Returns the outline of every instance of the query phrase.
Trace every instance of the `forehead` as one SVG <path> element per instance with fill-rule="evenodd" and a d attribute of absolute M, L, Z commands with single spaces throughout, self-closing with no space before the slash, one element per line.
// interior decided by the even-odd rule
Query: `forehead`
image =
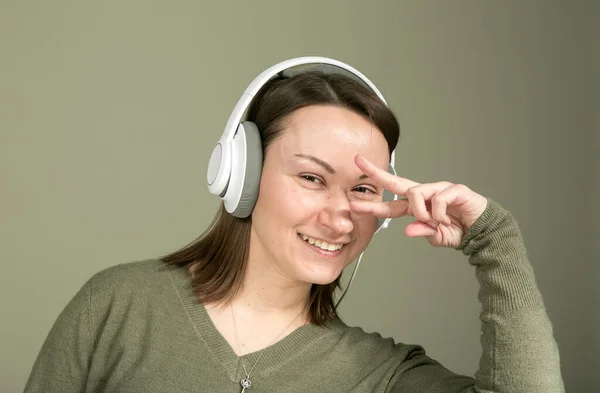
<path fill-rule="evenodd" d="M 336 162 L 344 165 L 352 163 L 355 155 L 360 153 L 380 168 L 386 169 L 389 162 L 389 157 L 387 141 L 380 130 L 362 116 L 348 109 L 332 106 L 309 106 L 294 111 L 283 124 L 283 130 L 276 147 L 280 154 L 287 156 L 298 154 L 310 154 L 329 162 Z"/>

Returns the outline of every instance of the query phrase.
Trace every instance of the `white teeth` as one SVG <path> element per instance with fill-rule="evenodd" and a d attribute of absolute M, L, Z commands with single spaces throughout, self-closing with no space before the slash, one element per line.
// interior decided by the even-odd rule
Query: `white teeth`
<path fill-rule="evenodd" d="M 314 245 L 324 250 L 331 251 L 336 251 L 342 248 L 344 244 L 330 244 L 324 241 L 323 241 L 308 237 L 308 236 L 301 234 L 301 237 L 307 242 L 312 245 Z"/>

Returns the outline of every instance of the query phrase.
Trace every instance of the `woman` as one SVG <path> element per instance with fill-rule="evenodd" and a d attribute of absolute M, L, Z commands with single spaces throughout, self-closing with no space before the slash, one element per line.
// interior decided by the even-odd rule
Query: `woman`
<path fill-rule="evenodd" d="M 254 98 L 247 116 L 259 129 L 264 157 L 257 199 L 248 218 L 235 217 L 222 207 L 211 227 L 194 243 L 164 258 L 120 265 L 98 273 L 88 281 L 60 315 L 43 346 L 24 391 L 28 392 L 391 392 L 563 392 L 558 351 L 517 223 L 503 207 L 466 187 L 445 182 L 421 184 L 388 173 L 387 168 L 399 136 L 399 126 L 393 114 L 373 91 L 348 76 L 310 71 L 269 80 Z M 334 296 L 342 271 L 364 251 L 379 226 L 378 217 L 399 217 L 408 215 L 416 217 L 404 230 L 409 237 L 424 237 L 433 246 L 460 249 L 475 267 L 480 289 L 483 350 L 479 369 L 474 378 L 453 373 L 426 355 L 421 346 L 401 344 L 344 324 L 336 314 Z M 382 202 L 384 187 L 401 197 L 395 202 Z"/>

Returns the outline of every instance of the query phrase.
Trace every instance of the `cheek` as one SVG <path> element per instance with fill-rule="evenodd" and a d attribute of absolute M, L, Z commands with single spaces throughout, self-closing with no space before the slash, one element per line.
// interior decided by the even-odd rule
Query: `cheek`
<path fill-rule="evenodd" d="M 326 202 L 325 193 L 321 193 L 314 190 L 304 189 L 296 185 L 292 185 L 290 188 L 288 194 L 291 201 L 292 199 L 294 206 L 294 210 L 302 210 L 308 214 L 317 212 L 323 209 L 323 207 Z"/>
<path fill-rule="evenodd" d="M 264 194 L 268 197 L 268 201 L 283 210 L 290 211 L 297 211 L 306 208 L 313 208 L 323 203 L 318 200 L 318 192 L 302 187 L 298 180 L 288 174 L 282 173 L 276 170 L 270 170 L 261 178 L 260 189 L 260 194 Z"/>
<path fill-rule="evenodd" d="M 259 197 L 256 205 L 255 212 L 260 212 L 261 216 L 268 217 L 271 221 L 275 220 L 280 221 L 284 220 L 295 221 L 299 221 L 305 218 L 312 216 L 322 208 L 324 202 L 322 196 L 316 191 L 303 188 L 296 180 L 290 177 L 278 174 L 278 176 L 263 176 L 261 179 Z M 290 222 L 289 224 L 293 225 L 298 223 Z"/>
<path fill-rule="evenodd" d="M 361 243 L 368 244 L 372 238 L 377 228 L 378 220 L 375 216 L 363 216 L 358 218 L 354 221 L 355 225 L 355 229 L 358 233 L 358 235 L 361 239 Z"/>
<path fill-rule="evenodd" d="M 369 236 L 370 233 L 374 233 L 377 227 L 378 222 L 378 218 L 370 214 L 364 213 L 358 213 L 352 212 L 351 215 L 353 221 L 356 227 L 360 229 L 360 233 Z"/>

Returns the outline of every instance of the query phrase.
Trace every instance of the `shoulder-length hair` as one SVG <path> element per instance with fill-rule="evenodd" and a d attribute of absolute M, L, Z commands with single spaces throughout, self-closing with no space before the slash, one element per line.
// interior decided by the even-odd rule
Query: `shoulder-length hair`
<path fill-rule="evenodd" d="M 256 95 L 247 113 L 246 120 L 253 121 L 259 129 L 263 148 L 263 158 L 268 152 L 269 145 L 284 131 L 286 118 L 297 109 L 313 105 L 328 105 L 345 108 L 363 116 L 382 132 L 387 142 L 390 154 L 395 149 L 400 133 L 398 121 L 392 111 L 369 88 L 349 77 L 337 74 L 326 74 L 315 71 L 298 74 L 289 78 L 277 77 L 266 83 Z M 220 208 L 211 224 L 200 237 L 185 247 L 161 258 L 166 264 L 189 268 L 191 275 L 193 288 L 200 302 L 211 303 L 228 304 L 240 289 L 247 263 L 250 248 L 251 216 L 243 219 L 234 217 L 227 213 L 222 203 Z M 333 295 L 340 286 L 340 276 L 334 282 L 324 285 L 312 284 L 309 311 L 311 324 L 321 325 L 337 316 Z"/>

